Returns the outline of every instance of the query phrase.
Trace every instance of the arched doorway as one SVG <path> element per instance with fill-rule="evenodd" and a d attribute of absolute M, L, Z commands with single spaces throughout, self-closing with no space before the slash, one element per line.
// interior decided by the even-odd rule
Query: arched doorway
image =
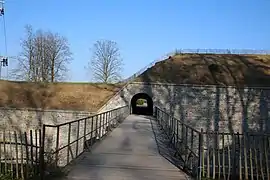
<path fill-rule="evenodd" d="M 149 115 L 153 115 L 153 103 L 152 99 L 148 94 L 144 93 L 139 93 L 135 95 L 134 95 L 131 100 L 131 112 L 132 114 Z"/>

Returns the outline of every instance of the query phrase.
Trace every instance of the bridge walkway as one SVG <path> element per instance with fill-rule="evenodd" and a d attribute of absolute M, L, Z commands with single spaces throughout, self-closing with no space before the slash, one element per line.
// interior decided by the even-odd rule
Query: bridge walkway
<path fill-rule="evenodd" d="M 91 152 L 84 152 L 69 168 L 70 170 L 66 179 L 71 180 L 138 180 L 181 180 L 190 179 L 187 175 L 165 158 L 160 153 L 162 146 L 157 138 L 159 131 L 156 123 L 152 117 L 132 115 L 130 115 L 115 129 L 103 140 L 92 148 Z M 164 147 L 163 150 L 167 148 Z"/>

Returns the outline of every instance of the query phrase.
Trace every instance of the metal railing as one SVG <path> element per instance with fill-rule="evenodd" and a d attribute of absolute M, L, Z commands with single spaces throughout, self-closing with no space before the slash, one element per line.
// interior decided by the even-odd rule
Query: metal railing
<path fill-rule="evenodd" d="M 186 170 L 186 171 L 194 176 L 198 176 L 201 174 L 200 170 L 202 170 L 198 167 L 201 167 L 200 163 L 200 158 L 202 150 L 202 132 L 199 131 L 179 120 L 173 117 L 173 116 L 157 107 L 155 107 L 155 115 L 158 124 L 165 133 L 170 140 L 170 142 L 173 146 L 176 151 L 175 156 L 182 160 L 183 162 L 183 166 L 182 168 Z"/>
<path fill-rule="evenodd" d="M 199 179 L 205 178 L 218 179 L 270 179 L 270 134 L 255 132 L 247 132 L 244 134 L 237 132 L 228 133 L 220 132 L 207 132 L 202 129 L 199 131 L 187 124 L 173 117 L 173 116 L 157 107 L 155 107 L 155 116 L 158 124 L 166 134 L 176 152 L 175 156 L 181 160 L 184 164 L 182 168 L 192 175 Z"/>
<path fill-rule="evenodd" d="M 64 167 L 69 164 L 86 150 L 90 150 L 93 145 L 98 141 L 105 137 L 109 132 L 125 119 L 129 114 L 129 109 L 128 105 L 108 111 L 104 112 L 88 117 L 64 123 L 57 125 L 48 125 L 44 124 L 42 130 L 42 138 L 40 164 L 42 171 L 40 176 L 44 178 L 45 171 L 49 172 L 55 168 L 59 168 Z"/>
<path fill-rule="evenodd" d="M 23 132 L 11 131 L 1 130 L 0 133 L 0 174 L 7 177 L 11 179 L 23 179 L 21 180 L 32 178 L 37 174 L 39 174 L 40 170 L 39 165 L 40 147 L 41 137 L 41 130 L 31 130 L 28 132 Z"/>
<path fill-rule="evenodd" d="M 35 130 L 36 131 L 31 130 L 28 132 L 22 132 L 0 131 L 0 173 L 6 176 L 10 176 L 10 179 L 27 179 L 36 177 L 40 179 L 45 179 L 45 174 L 50 173 L 61 172 L 61 168 L 64 167 L 70 163 L 84 152 L 91 149 L 95 143 L 101 140 L 124 120 L 130 114 L 129 106 L 125 106 L 97 114 L 84 118 L 56 125 L 51 125 L 43 124 L 41 129 Z"/>

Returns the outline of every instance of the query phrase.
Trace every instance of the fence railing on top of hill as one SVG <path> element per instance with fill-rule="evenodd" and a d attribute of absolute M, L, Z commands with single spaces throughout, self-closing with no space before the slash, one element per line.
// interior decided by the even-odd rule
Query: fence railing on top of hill
<path fill-rule="evenodd" d="M 126 79 L 121 82 L 126 83 L 127 83 L 133 80 L 149 68 L 153 67 L 156 63 L 162 61 L 170 56 L 175 55 L 173 54 L 190 53 L 196 53 L 205 54 L 209 53 L 214 54 L 252 54 L 270 54 L 270 50 L 261 50 L 243 49 L 203 49 L 176 49 L 175 51 L 167 54 L 153 61 L 135 73 Z"/>

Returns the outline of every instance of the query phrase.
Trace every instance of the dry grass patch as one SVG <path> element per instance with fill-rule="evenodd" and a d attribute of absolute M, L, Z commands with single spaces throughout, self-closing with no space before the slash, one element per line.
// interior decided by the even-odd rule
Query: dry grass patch
<path fill-rule="evenodd" d="M 120 89 L 124 85 L 118 84 L 109 84 L 79 83 L 50 83 L 46 84 L 38 83 L 16 82 L 6 81 L 0 81 L 0 106 L 3 107 L 28 108 L 56 109 L 75 110 L 80 110 L 95 111 L 99 109 L 102 105 Z"/>
<path fill-rule="evenodd" d="M 218 85 L 259 86 L 270 86 L 270 55 L 242 55 L 220 54 L 181 54 L 173 56 L 169 59 L 164 60 L 155 64 L 152 68 L 150 68 L 138 77 L 135 81 L 144 82 L 160 82 L 165 83 L 188 84 L 209 85 L 220 84 Z"/>

